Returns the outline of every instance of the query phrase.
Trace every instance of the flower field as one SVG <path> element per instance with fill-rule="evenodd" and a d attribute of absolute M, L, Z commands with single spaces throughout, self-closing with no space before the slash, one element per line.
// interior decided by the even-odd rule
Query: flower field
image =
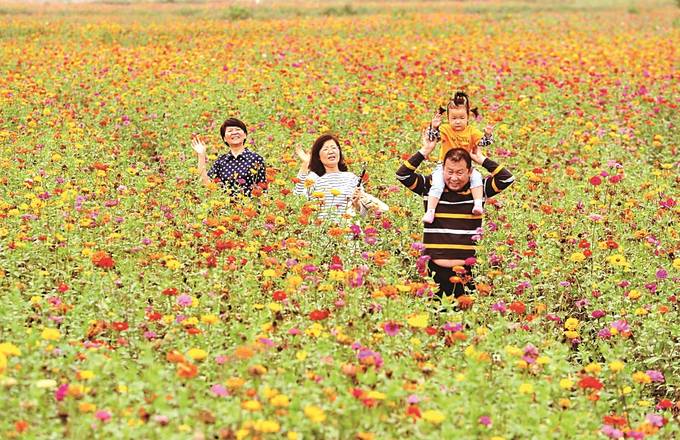
<path fill-rule="evenodd" d="M 437 439 L 671 439 L 680 437 L 680 194 L 678 108 L 680 101 L 680 10 L 674 2 L 433 2 L 301 3 L 223 5 L 212 11 L 202 3 L 0 6 L 0 412 L 0 438 Z M 475 271 L 477 290 L 440 314 L 428 298 L 436 287 L 427 276 L 422 252 L 422 201 L 400 185 L 394 172 L 420 145 L 420 130 L 457 89 L 465 89 L 482 114 L 477 126 L 493 124 L 496 141 L 486 154 L 514 172 L 517 182 L 488 205 Z M 316 220 L 316 203 L 291 194 L 299 164 L 294 151 L 328 130 L 338 134 L 351 171 L 368 170 L 367 190 L 391 206 L 388 213 L 337 224 Z M 199 133 L 209 146 L 209 162 L 226 150 L 217 133 L 223 120 L 233 115 L 247 123 L 249 147 L 266 158 L 269 188 L 246 203 L 230 203 L 220 187 L 200 185 L 190 138 Z"/>

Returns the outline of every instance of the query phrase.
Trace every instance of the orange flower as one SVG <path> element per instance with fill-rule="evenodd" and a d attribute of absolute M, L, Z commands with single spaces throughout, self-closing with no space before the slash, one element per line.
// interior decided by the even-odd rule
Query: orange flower
<path fill-rule="evenodd" d="M 198 373 L 198 368 L 195 364 L 184 362 L 178 363 L 177 368 L 177 375 L 182 378 L 191 378 L 195 377 Z"/>
<path fill-rule="evenodd" d="M 250 347 L 246 346 L 240 346 L 235 349 L 235 355 L 238 359 L 243 360 L 247 360 L 253 357 L 254 353 L 254 352 Z"/>

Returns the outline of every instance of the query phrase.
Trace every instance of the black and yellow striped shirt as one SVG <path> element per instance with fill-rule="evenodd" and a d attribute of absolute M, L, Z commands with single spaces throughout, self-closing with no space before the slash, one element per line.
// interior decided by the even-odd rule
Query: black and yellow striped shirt
<path fill-rule="evenodd" d="M 434 221 L 430 224 L 424 224 L 423 242 L 426 249 L 424 253 L 434 259 L 464 259 L 475 256 L 477 243 L 474 239 L 482 225 L 482 215 L 472 215 L 473 199 L 468 183 L 461 191 L 452 191 L 445 189 L 436 208 Z M 397 171 L 397 179 L 410 190 L 423 197 L 424 208 L 427 208 L 427 197 L 431 184 L 431 176 L 426 176 L 415 172 L 425 157 L 418 152 L 405 161 Z M 494 196 L 508 187 L 514 182 L 514 177 L 510 171 L 487 158 L 482 165 L 491 174 L 483 179 L 484 200 Z"/>

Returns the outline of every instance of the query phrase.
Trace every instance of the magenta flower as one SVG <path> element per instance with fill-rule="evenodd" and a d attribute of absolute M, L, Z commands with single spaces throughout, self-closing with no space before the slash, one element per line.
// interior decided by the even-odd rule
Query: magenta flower
<path fill-rule="evenodd" d="M 490 427 L 492 424 L 491 418 L 490 417 L 485 415 L 486 416 L 483 416 L 479 417 L 479 423 L 487 427 Z"/>
<path fill-rule="evenodd" d="M 656 275 L 657 279 L 666 279 L 668 276 L 668 272 L 664 269 L 663 268 L 657 270 Z"/>
<path fill-rule="evenodd" d="M 400 329 L 399 325 L 395 322 L 393 321 L 389 321 L 383 325 L 383 328 L 385 332 L 388 336 L 394 336 L 398 334 Z"/>
<path fill-rule="evenodd" d="M 491 310 L 499 313 L 503 315 L 506 313 L 507 309 L 506 304 L 502 301 L 498 301 L 500 302 L 495 303 L 490 306 Z"/>
<path fill-rule="evenodd" d="M 54 393 L 56 401 L 63 401 L 68 391 L 69 385 L 67 384 L 63 384 L 57 388 Z"/>
<path fill-rule="evenodd" d="M 626 320 L 618 320 L 613 322 L 611 326 L 616 329 L 620 332 L 629 332 L 630 328 Z"/>
<path fill-rule="evenodd" d="M 597 309 L 599 310 L 596 310 L 591 313 L 591 317 L 598 319 L 604 316 L 605 316 L 605 312 L 601 310 Z"/>
<path fill-rule="evenodd" d="M 95 417 L 99 420 L 103 422 L 106 422 L 111 419 L 111 414 L 109 411 L 103 410 L 99 410 L 95 412 Z"/>
<path fill-rule="evenodd" d="M 455 323 L 447 322 L 442 328 L 442 330 L 446 331 L 451 332 L 461 331 L 463 329 L 463 325 L 460 323 Z"/>

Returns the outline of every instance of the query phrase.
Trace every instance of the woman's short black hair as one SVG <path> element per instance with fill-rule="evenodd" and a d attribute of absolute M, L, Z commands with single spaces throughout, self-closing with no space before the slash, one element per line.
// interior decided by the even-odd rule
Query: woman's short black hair
<path fill-rule="evenodd" d="M 348 169 L 343 156 L 339 140 L 335 135 L 328 133 L 322 135 L 315 140 L 313 144 L 311 153 L 310 155 L 309 170 L 320 176 L 324 175 L 326 172 L 325 168 L 320 159 L 320 151 L 325 142 L 332 140 L 335 142 L 339 150 L 339 158 L 338 167 L 340 171 L 347 171 Z"/>

